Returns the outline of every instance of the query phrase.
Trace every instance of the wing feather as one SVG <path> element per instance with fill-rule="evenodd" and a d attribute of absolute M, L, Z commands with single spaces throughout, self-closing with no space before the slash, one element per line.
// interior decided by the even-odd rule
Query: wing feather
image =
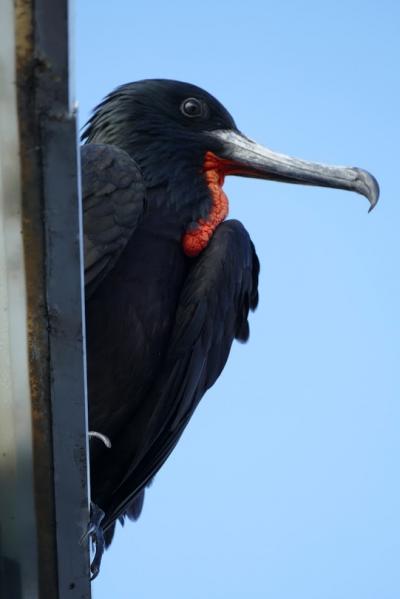
<path fill-rule="evenodd" d="M 112 526 L 115 521 L 129 511 L 129 506 L 142 491 L 163 464 L 175 446 L 205 391 L 214 384 L 225 364 L 234 338 L 245 342 L 249 336 L 248 313 L 256 308 L 258 301 L 258 284 L 259 262 L 248 234 L 240 222 L 231 220 L 219 226 L 206 250 L 194 262 L 181 295 L 171 340 L 162 371 L 155 384 L 146 403 L 152 406 L 153 411 L 146 425 L 141 427 L 136 419 L 134 428 L 139 438 L 131 439 L 132 422 L 126 422 L 126 432 L 122 431 L 115 448 L 119 455 L 127 456 L 120 485 L 115 489 L 110 489 L 111 504 L 106 508 L 105 528 Z M 134 457 L 131 451 L 134 444 Z"/>
<path fill-rule="evenodd" d="M 113 267 L 144 214 L 146 205 L 145 187 L 140 169 L 132 158 L 124 151 L 115 146 L 102 144 L 85 144 L 81 150 L 83 207 L 86 298 L 88 298 Z"/>

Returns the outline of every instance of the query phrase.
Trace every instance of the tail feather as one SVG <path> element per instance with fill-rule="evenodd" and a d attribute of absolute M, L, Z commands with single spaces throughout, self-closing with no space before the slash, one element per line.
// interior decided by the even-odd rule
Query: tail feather
<path fill-rule="evenodd" d="M 136 521 L 140 516 L 143 508 L 145 492 L 145 489 L 142 489 L 135 497 L 127 507 L 126 511 L 121 515 L 118 519 L 122 526 L 123 526 L 125 522 L 125 518 L 128 517 L 132 521 Z M 104 532 L 104 536 L 106 548 L 110 546 L 114 537 L 116 525 L 116 520 L 109 525 L 109 526 Z M 151 480 L 149 485 L 151 484 Z"/>

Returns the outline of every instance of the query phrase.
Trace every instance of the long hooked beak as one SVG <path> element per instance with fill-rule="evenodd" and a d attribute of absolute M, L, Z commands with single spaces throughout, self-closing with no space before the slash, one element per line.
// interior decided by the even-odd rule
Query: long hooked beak
<path fill-rule="evenodd" d="M 221 167 L 224 174 L 266 179 L 288 183 L 327 187 L 349 190 L 364 195 L 370 202 L 369 212 L 373 209 L 379 199 L 379 186 L 375 178 L 367 171 L 354 167 L 331 166 L 305 161 L 272 151 L 251 140 L 242 134 L 232 130 L 216 130 L 208 133 L 214 140 L 218 140 L 220 148 L 216 157 L 221 160 Z"/>

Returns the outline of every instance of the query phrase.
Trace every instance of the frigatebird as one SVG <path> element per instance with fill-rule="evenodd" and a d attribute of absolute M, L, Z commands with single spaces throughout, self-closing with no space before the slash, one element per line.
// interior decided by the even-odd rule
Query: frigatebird
<path fill-rule="evenodd" d="M 242 134 L 224 106 L 206 91 L 188 83 L 158 79 L 125 84 L 113 91 L 95 109 L 83 133 L 82 164 L 85 258 L 87 356 L 90 428 L 111 441 L 111 449 L 92 439 L 91 464 L 92 521 L 89 529 L 98 547 L 91 568 L 94 576 L 98 573 L 103 547 L 103 530 L 107 545 L 112 541 L 116 522 L 139 517 L 146 487 L 173 450 L 201 398 L 221 374 L 234 339 L 244 342 L 249 338 L 248 314 L 257 307 L 259 263 L 252 241 L 240 221 L 226 219 L 229 201 L 223 190 L 224 176 L 232 175 L 351 190 L 368 197 L 371 210 L 378 200 L 379 190 L 376 180 L 365 170 L 311 163 L 268 150 Z"/>

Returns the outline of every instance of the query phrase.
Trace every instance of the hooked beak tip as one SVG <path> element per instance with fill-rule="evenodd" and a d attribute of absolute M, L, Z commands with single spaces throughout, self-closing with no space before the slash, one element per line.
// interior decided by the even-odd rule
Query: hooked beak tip
<path fill-rule="evenodd" d="M 379 199 L 380 192 L 379 185 L 377 181 L 374 176 L 367 171 L 358 168 L 353 168 L 357 173 L 358 191 L 367 198 L 370 203 L 368 213 L 372 211 L 376 205 Z"/>

